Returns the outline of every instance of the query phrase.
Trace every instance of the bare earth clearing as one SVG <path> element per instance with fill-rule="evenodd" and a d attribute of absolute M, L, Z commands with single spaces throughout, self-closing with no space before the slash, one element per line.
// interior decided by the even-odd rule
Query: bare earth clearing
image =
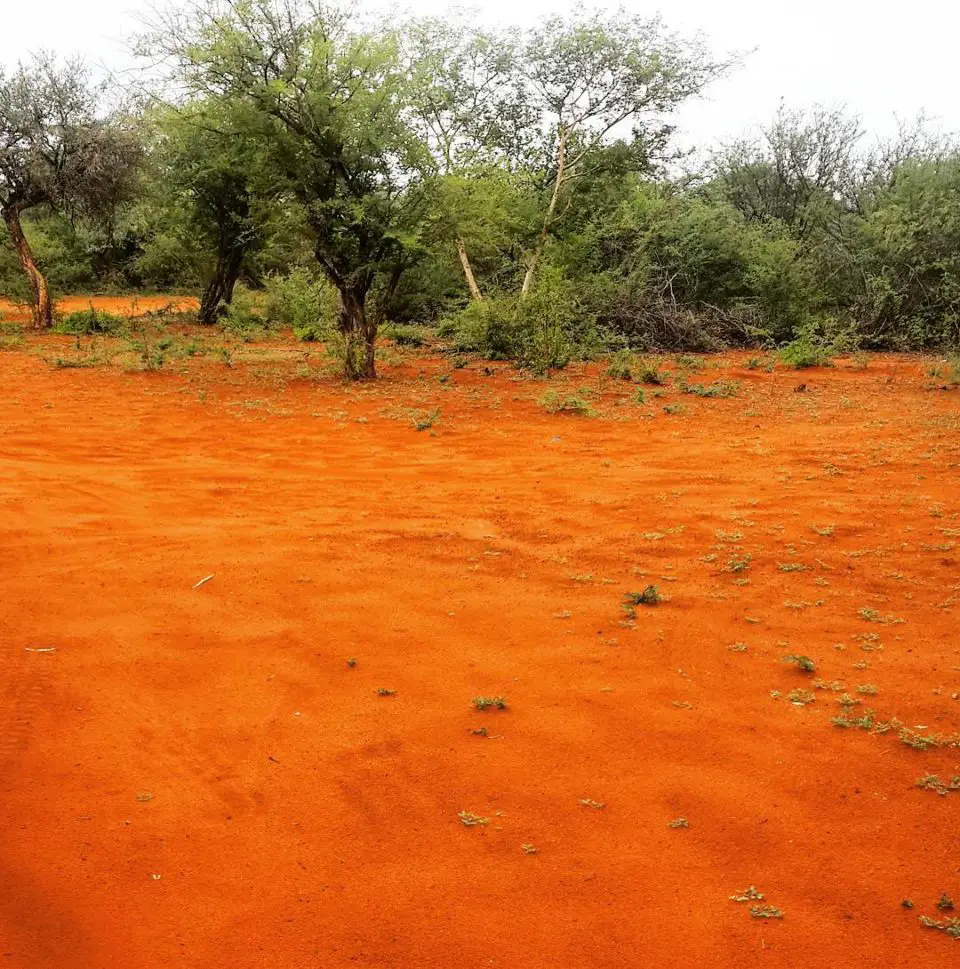
<path fill-rule="evenodd" d="M 960 791 L 921 789 L 918 777 L 960 775 L 960 638 L 960 392 L 934 389 L 927 359 L 883 357 L 810 372 L 746 370 L 744 353 L 711 360 L 689 381 L 742 380 L 737 397 L 700 400 L 669 385 L 635 403 L 636 386 L 575 366 L 547 382 L 475 360 L 456 370 L 449 360 L 388 347 L 377 384 L 348 386 L 319 372 L 320 351 L 282 341 L 239 348 L 232 369 L 212 355 L 173 358 L 158 372 L 51 366 L 77 352 L 73 338 L 29 336 L 0 360 L 0 965 L 26 969 L 280 969 L 363 966 L 433 969 L 674 966 L 943 967 L 960 954 L 960 943 L 920 924 L 944 891 L 960 901 L 955 832 Z M 550 389 L 588 401 L 594 415 L 549 414 L 536 402 Z M 665 601 L 624 612 L 623 596 L 654 584 Z M 472 698 L 501 696 L 508 709 L 474 710 Z M 740 905 L 729 899 L 752 884 L 767 897 Z M 756 903 L 782 909 L 783 920 L 751 918 Z M 833 726 L 832 717 L 864 718 L 869 729 Z M 810 656 L 817 670 L 804 674 L 786 655 Z M 488 820 L 467 827 L 459 811 Z"/>

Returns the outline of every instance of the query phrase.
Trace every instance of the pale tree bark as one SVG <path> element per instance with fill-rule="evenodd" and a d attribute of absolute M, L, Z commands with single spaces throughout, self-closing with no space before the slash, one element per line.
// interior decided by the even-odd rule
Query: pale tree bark
<path fill-rule="evenodd" d="M 3 218 L 19 257 L 23 269 L 29 280 L 33 296 L 32 313 L 33 326 L 38 329 L 50 329 L 53 323 L 53 309 L 47 281 L 37 266 L 33 252 L 23 232 L 20 209 L 15 205 L 3 210 Z"/>
<path fill-rule="evenodd" d="M 559 138 L 557 153 L 557 170 L 553 190 L 538 240 L 536 245 L 528 260 L 528 264 L 521 291 L 521 300 L 527 297 L 532 287 L 542 256 L 551 225 L 553 221 L 560 193 L 566 173 L 566 160 L 567 132 L 562 132 Z"/>
<path fill-rule="evenodd" d="M 482 302 L 484 298 L 475 278 L 463 238 L 458 235 L 457 242 L 458 253 L 471 298 L 476 301 Z"/>
<path fill-rule="evenodd" d="M 339 289 L 340 303 L 338 327 L 345 341 L 344 352 L 344 376 L 351 380 L 376 379 L 375 350 L 377 323 L 368 316 L 366 309 L 366 290 L 346 286 Z"/>

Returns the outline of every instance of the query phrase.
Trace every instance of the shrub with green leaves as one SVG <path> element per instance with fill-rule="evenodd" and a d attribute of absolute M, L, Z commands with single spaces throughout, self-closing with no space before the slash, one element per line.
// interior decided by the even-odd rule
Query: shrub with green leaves
<path fill-rule="evenodd" d="M 277 272 L 268 276 L 265 284 L 264 303 L 265 318 L 269 324 L 292 328 L 298 340 L 307 341 L 321 340 L 335 326 L 338 309 L 338 295 L 332 285 L 325 280 L 315 278 L 303 268 L 282 275 Z"/>
<path fill-rule="evenodd" d="M 56 324 L 54 329 L 58 332 L 74 335 L 115 335 L 123 333 L 128 329 L 129 323 L 125 317 L 109 313 L 95 308 L 91 305 L 88 309 L 74 312 L 67 315 Z"/>

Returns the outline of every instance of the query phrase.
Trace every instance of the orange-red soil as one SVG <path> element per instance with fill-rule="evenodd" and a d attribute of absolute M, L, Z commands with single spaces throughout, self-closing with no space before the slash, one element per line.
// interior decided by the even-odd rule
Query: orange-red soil
<path fill-rule="evenodd" d="M 101 296 L 69 296 L 58 300 L 56 306 L 57 312 L 63 315 L 88 309 L 90 307 L 118 315 L 137 315 L 164 310 L 176 311 L 196 309 L 198 304 L 196 298 L 177 296 L 147 296 L 125 297 Z M 12 322 L 27 323 L 30 318 L 29 306 L 21 304 L 13 304 L 0 298 L 0 320 Z"/>
<path fill-rule="evenodd" d="M 71 340 L 28 337 L 26 347 L 0 354 L 0 966 L 21 969 L 281 969 L 362 966 L 398 969 L 714 967 L 944 967 L 960 956 L 960 944 L 918 923 L 945 890 L 960 901 L 956 833 L 960 796 L 916 788 L 918 776 L 960 774 L 957 748 L 909 749 L 896 736 L 833 727 L 840 694 L 811 681 L 836 681 L 880 716 L 949 736 L 960 731 L 960 393 L 930 389 L 924 361 L 889 357 L 807 373 L 747 371 L 740 355 L 692 380 L 741 379 L 739 397 L 704 401 L 669 388 L 638 407 L 632 387 L 575 367 L 547 383 L 475 362 L 465 368 L 392 350 L 375 386 L 315 377 L 304 347 L 248 347 L 232 370 L 210 357 L 171 362 L 161 372 L 54 368 L 44 359 Z M 587 386 L 596 416 L 548 415 L 536 401 L 548 388 L 571 392 Z M 728 897 L 754 884 L 785 918 L 759 921 Z M 667 599 L 627 620 L 620 599 L 653 583 Z M 475 712 L 471 698 L 501 694 L 510 709 Z M 791 652 L 813 657 L 818 671 L 809 677 L 782 660 Z M 436 410 L 438 422 L 418 433 L 408 413 Z M 795 687 L 817 695 L 806 707 L 786 700 Z M 870 623 L 861 608 L 904 621 Z M 466 828 L 461 810 L 490 821 Z"/>

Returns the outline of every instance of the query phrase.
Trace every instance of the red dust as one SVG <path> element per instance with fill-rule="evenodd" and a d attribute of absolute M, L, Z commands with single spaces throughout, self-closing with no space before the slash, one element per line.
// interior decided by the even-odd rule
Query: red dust
<path fill-rule="evenodd" d="M 669 386 L 637 403 L 635 386 L 577 367 L 546 383 L 479 361 L 462 368 L 390 347 L 378 383 L 352 386 L 318 373 L 319 352 L 277 343 L 239 350 L 232 370 L 213 357 L 176 358 L 158 372 L 55 368 L 45 358 L 64 338 L 28 336 L 24 347 L 0 354 L 0 866 L 0 964 L 18 969 L 396 967 L 405 969 L 711 967 L 943 966 L 960 951 L 949 937 L 919 925 L 944 890 L 960 898 L 954 831 L 960 797 L 917 788 L 921 774 L 960 774 L 957 748 L 911 749 L 896 737 L 833 726 L 842 690 L 885 718 L 949 737 L 959 732 L 960 393 L 932 389 L 921 360 L 888 357 L 803 374 L 745 369 L 742 354 L 712 361 L 689 381 L 741 380 L 737 397 L 703 400 Z M 754 884 L 785 917 L 757 920 L 730 897 Z M 548 414 L 537 401 L 549 389 L 582 398 L 594 415 Z M 664 601 L 623 612 L 623 596 L 653 584 Z M 508 709 L 474 710 L 473 697 L 501 695 Z M 815 659 L 812 676 L 783 661 L 792 653 Z M 816 695 L 806 706 L 787 700 L 794 688 Z M 468 828 L 461 810 L 488 820 Z"/>

